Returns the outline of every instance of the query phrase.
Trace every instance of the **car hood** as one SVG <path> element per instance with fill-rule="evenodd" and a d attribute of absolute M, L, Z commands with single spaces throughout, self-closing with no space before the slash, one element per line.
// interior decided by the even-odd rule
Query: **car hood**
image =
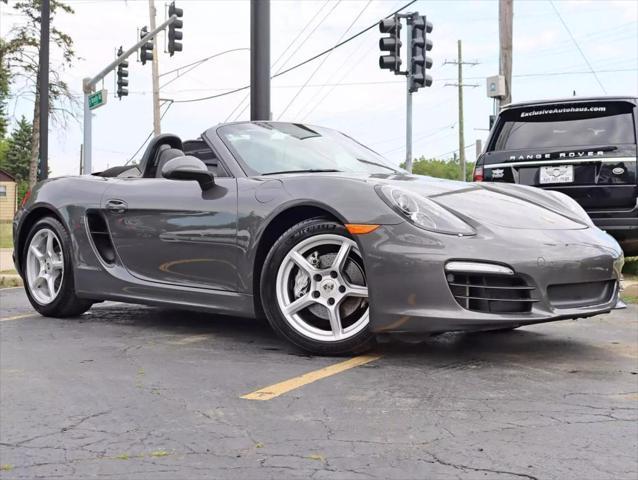
<path fill-rule="evenodd" d="M 440 204 L 468 221 L 508 228 L 523 229 L 578 229 L 589 228 L 586 220 L 562 204 L 559 197 L 539 189 L 509 184 L 479 183 L 469 183 L 416 175 L 402 175 L 383 178 L 372 176 L 367 180 L 376 184 L 395 186 L 424 196 Z"/>
<path fill-rule="evenodd" d="M 512 184 L 480 183 L 468 183 L 419 175 L 399 174 L 361 174 L 337 172 L 333 173 L 313 173 L 280 175 L 279 179 L 285 184 L 300 181 L 304 184 L 310 179 L 337 179 L 367 183 L 373 186 L 390 185 L 407 190 L 431 199 L 451 211 L 471 224 L 482 224 L 514 229 L 559 230 L 588 228 L 591 224 L 584 211 L 575 212 L 562 202 L 560 196 L 536 188 Z"/>

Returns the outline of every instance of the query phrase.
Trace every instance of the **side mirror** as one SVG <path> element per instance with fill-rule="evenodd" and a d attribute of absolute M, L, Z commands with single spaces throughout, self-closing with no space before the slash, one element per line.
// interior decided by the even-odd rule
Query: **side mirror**
<path fill-rule="evenodd" d="M 214 176 L 208 169 L 204 162 L 193 156 L 183 156 L 169 160 L 162 168 L 161 174 L 165 178 L 175 180 L 193 180 L 198 182 L 203 191 L 209 190 L 215 185 Z"/>

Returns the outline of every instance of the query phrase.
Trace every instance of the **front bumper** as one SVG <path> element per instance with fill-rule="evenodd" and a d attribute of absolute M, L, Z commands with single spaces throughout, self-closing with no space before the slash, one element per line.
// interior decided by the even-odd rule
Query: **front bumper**
<path fill-rule="evenodd" d="M 369 285 L 371 312 L 371 328 L 376 332 L 411 333 L 433 333 L 503 328 L 566 319 L 581 318 L 609 312 L 615 307 L 618 300 L 618 282 L 623 261 L 623 252 L 613 238 L 596 228 L 577 230 L 519 230 L 495 228 L 483 229 L 475 237 L 460 237 L 429 233 L 408 223 L 384 227 L 370 234 L 358 237 L 364 256 Z M 536 288 L 538 300 L 528 313 L 487 313 L 472 311 L 462 307 L 454 297 L 446 279 L 445 264 L 451 260 L 473 261 L 506 265 Z M 550 301 L 546 289 L 551 285 L 615 281 L 612 294 L 604 303 L 579 307 L 559 308 Z"/>
<path fill-rule="evenodd" d="M 626 256 L 638 256 L 638 206 L 630 211 L 591 212 L 589 213 L 592 220 L 599 228 L 607 232 L 617 240 L 625 252 Z"/>

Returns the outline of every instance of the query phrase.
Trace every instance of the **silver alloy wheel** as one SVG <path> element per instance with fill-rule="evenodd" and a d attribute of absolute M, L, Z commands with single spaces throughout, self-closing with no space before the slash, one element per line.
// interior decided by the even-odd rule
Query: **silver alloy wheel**
<path fill-rule="evenodd" d="M 26 262 L 26 273 L 28 288 L 33 298 L 41 305 L 47 305 L 54 301 L 59 293 L 62 283 L 64 272 L 64 261 L 61 242 L 56 233 L 48 228 L 43 228 L 33 236 L 29 245 Z"/>
<path fill-rule="evenodd" d="M 276 283 L 276 291 L 279 307 L 288 324 L 303 336 L 316 340 L 327 342 L 343 341 L 354 336 L 363 330 L 369 323 L 368 289 L 365 283 L 365 276 L 357 243 L 350 239 L 336 234 L 322 234 L 307 239 L 294 246 L 284 258 L 279 268 Z M 320 249 L 332 250 L 330 265 L 318 265 L 318 253 Z M 344 303 L 354 298 L 360 300 L 359 306 L 349 315 L 342 315 Z M 317 322 L 317 317 L 307 310 L 316 309 L 317 305 L 326 315 L 325 329 L 321 321 Z M 348 271 L 352 272 L 354 267 L 360 274 L 363 285 L 353 283 Z M 303 289 L 299 290 L 300 282 Z M 345 316 L 347 321 L 344 327 Z"/>

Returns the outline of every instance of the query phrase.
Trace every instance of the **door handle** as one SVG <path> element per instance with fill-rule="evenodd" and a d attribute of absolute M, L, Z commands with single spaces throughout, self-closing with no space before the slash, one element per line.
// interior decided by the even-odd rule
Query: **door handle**
<path fill-rule="evenodd" d="M 108 212 L 115 214 L 120 214 L 126 212 L 128 206 L 126 202 L 119 200 L 112 199 L 107 201 L 105 207 Z"/>

